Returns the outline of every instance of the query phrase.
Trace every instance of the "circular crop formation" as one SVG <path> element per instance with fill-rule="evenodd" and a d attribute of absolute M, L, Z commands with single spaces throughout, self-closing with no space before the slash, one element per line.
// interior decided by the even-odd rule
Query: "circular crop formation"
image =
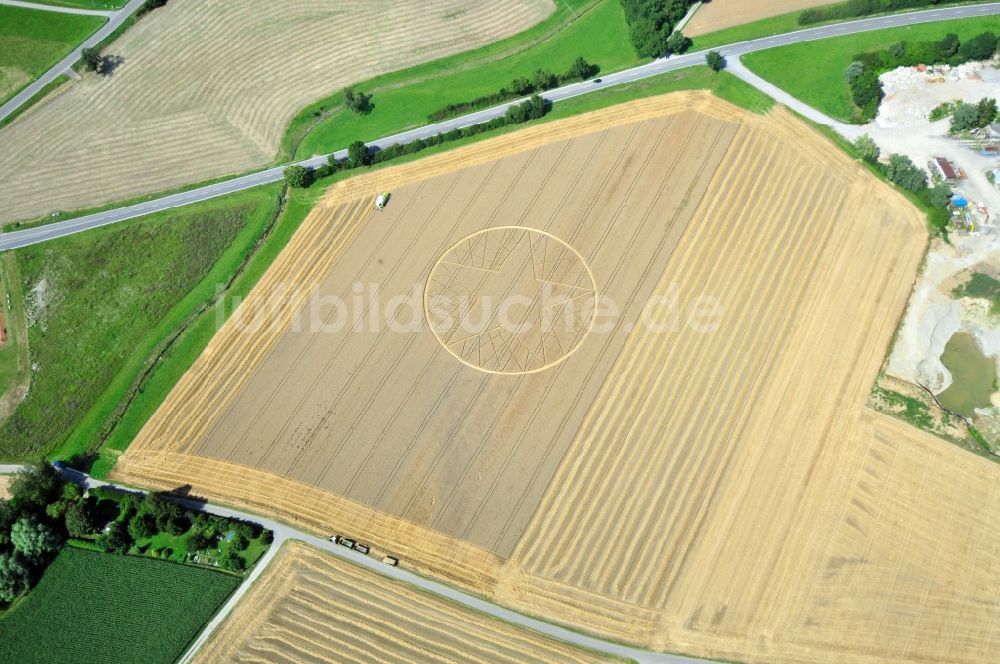
<path fill-rule="evenodd" d="M 479 231 L 461 240 L 445 252 L 435 264 L 427 281 L 424 300 L 427 321 L 436 338 L 446 350 L 465 364 L 488 373 L 519 374 L 537 372 L 558 364 L 577 349 L 593 323 L 597 299 L 593 275 L 584 260 L 573 248 L 549 233 L 528 227 L 504 226 Z"/>

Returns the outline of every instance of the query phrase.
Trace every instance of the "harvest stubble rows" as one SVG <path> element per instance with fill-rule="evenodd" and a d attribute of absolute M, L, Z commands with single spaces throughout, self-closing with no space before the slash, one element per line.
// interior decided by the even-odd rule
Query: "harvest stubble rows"
<path fill-rule="evenodd" d="M 268 0 L 244 0 L 238 3 L 173 0 L 132 27 L 107 50 L 124 59 L 111 76 L 84 75 L 83 80 L 66 86 L 61 94 L 47 98 L 2 131 L 4 148 L 0 155 L 0 193 L 4 201 L 0 222 L 44 216 L 55 210 L 75 210 L 162 191 L 263 166 L 275 158 L 285 126 L 301 108 L 352 83 L 496 41 L 538 23 L 554 9 L 551 0 L 518 0 L 493 4 L 464 0 L 400 1 L 376 4 L 367 0 L 275 2 Z M 45 196 L 37 196 L 37 173 L 46 173 Z M 379 39 L 363 38 L 375 29 Z M 364 40 L 364 48 L 350 46 Z"/>
<path fill-rule="evenodd" d="M 978 661 L 997 632 L 997 536 L 973 530 L 981 518 L 964 513 L 949 482 L 931 499 L 919 491 L 931 470 L 914 460 L 906 480 L 886 472 L 886 445 L 943 468 L 934 472 L 963 481 L 983 505 L 996 506 L 996 467 L 864 412 L 866 397 L 912 282 L 925 240 L 921 216 L 901 198 L 784 111 L 757 118 L 697 92 L 641 101 L 510 135 L 342 183 L 333 189 L 271 271 L 280 276 L 299 267 L 310 282 L 343 295 L 355 276 L 427 273 L 440 252 L 476 228 L 514 223 L 544 227 L 578 250 L 593 268 L 599 290 L 613 294 L 624 312 L 611 334 L 587 337 L 578 352 L 553 369 L 531 376 L 490 378 L 448 356 L 429 332 L 400 339 L 360 333 L 309 348 L 316 338 L 276 334 L 248 342 L 224 330 L 125 456 L 116 472 L 126 479 L 165 487 L 191 482 L 196 492 L 294 519 L 310 527 L 361 536 L 420 570 L 498 599 L 501 603 L 618 639 L 709 656 L 768 662 Z M 628 329 L 649 297 L 676 286 L 683 298 L 708 291 L 722 303 L 721 328 L 707 336 L 686 328 L 668 336 Z M 395 194 L 387 212 L 369 217 L 370 194 L 389 187 Z M 391 405 L 414 400 L 414 414 L 367 406 L 378 398 Z M 929 539 L 936 527 L 976 548 Z M 273 377 L 290 375 L 297 365 L 309 369 L 278 388 Z M 414 435 L 432 417 L 439 423 L 420 439 Z M 269 272 L 260 293 L 280 282 Z"/>

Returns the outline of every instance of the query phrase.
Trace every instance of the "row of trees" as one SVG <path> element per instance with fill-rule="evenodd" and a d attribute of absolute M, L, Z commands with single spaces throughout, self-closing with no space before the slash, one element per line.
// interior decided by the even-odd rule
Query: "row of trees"
<path fill-rule="evenodd" d="M 858 110 L 857 122 L 866 122 L 875 117 L 884 94 L 879 77 L 882 73 L 901 66 L 913 66 L 919 64 L 947 64 L 955 65 L 970 61 L 990 59 L 997 51 L 997 36 L 990 32 L 983 32 L 961 43 L 956 34 L 950 33 L 938 41 L 900 41 L 883 50 L 858 54 L 845 70 L 845 78 L 851 90 L 852 98 Z"/>
<path fill-rule="evenodd" d="M 237 553 L 246 549 L 252 540 L 262 535 L 262 528 L 258 525 L 185 509 L 161 494 L 124 494 L 108 489 L 93 489 L 85 496 L 78 485 L 64 480 L 49 463 L 39 462 L 28 467 L 13 478 L 9 488 L 10 498 L 0 502 L 0 600 L 10 602 L 33 585 L 69 537 L 93 539 L 97 547 L 108 553 L 124 554 L 130 551 L 137 540 L 150 538 L 160 533 L 175 535 L 188 534 L 187 546 L 190 551 L 212 548 L 219 538 L 232 531 L 230 542 L 219 562 L 222 568 L 240 572 L 244 567 L 244 559 Z"/>
<path fill-rule="evenodd" d="M 621 0 L 628 26 L 629 38 L 639 56 L 654 58 L 676 53 L 680 53 L 690 47 L 691 42 L 673 29 L 686 14 L 694 0 Z"/>
<path fill-rule="evenodd" d="M 332 154 L 328 157 L 325 165 L 314 170 L 298 165 L 289 166 L 284 171 L 285 182 L 291 187 L 302 188 L 310 186 L 316 179 L 320 179 L 342 170 L 353 169 L 387 161 L 405 155 L 415 154 L 429 147 L 469 137 L 506 126 L 519 124 L 543 117 L 550 109 L 550 104 L 537 95 L 532 95 L 529 99 L 509 107 L 504 116 L 493 119 L 487 122 L 436 134 L 425 139 L 421 138 L 406 144 L 397 143 L 373 152 L 363 141 L 354 141 L 348 148 L 348 156 L 346 160 L 337 160 Z"/>
<path fill-rule="evenodd" d="M 858 156 L 878 170 L 889 180 L 901 188 L 909 192 L 922 202 L 927 209 L 931 225 L 945 233 L 949 216 L 946 208 L 953 193 L 948 184 L 940 183 L 930 186 L 925 171 L 914 163 L 909 157 L 899 154 L 891 154 L 885 164 L 879 162 L 880 152 L 877 145 L 869 135 L 865 134 L 855 140 L 854 147 Z"/>
<path fill-rule="evenodd" d="M 488 95 L 481 96 L 469 101 L 450 104 L 428 115 L 429 122 L 437 122 L 452 117 L 521 97 L 553 89 L 565 83 L 587 79 L 597 74 L 599 70 L 598 66 L 590 63 L 582 57 L 578 57 L 566 72 L 560 75 L 541 69 L 536 70 L 531 78 L 523 77 L 516 78 L 498 92 Z"/>

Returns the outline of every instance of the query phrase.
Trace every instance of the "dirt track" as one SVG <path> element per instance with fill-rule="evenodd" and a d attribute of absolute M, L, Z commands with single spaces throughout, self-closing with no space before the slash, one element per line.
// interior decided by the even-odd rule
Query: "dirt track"
<path fill-rule="evenodd" d="M 348 662 L 369 661 L 409 663 L 416 662 L 550 662 L 554 663 L 605 661 L 595 655 L 461 608 L 298 543 L 289 543 L 228 619 L 199 652 L 196 662 L 272 662 L 278 660 L 304 662 Z"/>
<path fill-rule="evenodd" d="M 690 36 L 696 36 L 774 16 L 814 7 L 831 4 L 831 0 L 713 0 L 702 5 L 684 29 L 684 33 Z"/>
<path fill-rule="evenodd" d="M 445 249 L 478 228 L 515 224 L 543 228 L 576 249 L 593 271 L 597 288 L 617 300 L 622 312 L 608 332 L 588 334 L 577 352 L 553 368 L 525 376 L 487 375 L 451 357 L 431 334 L 287 333 L 291 311 L 275 331 L 246 337 L 227 324 L 122 459 L 115 474 L 126 481 L 168 487 L 191 483 L 195 493 L 291 515 L 312 528 L 361 536 L 390 549 L 404 547 L 404 562 L 530 613 L 654 648 L 753 662 L 976 662 L 988 659 L 1000 628 L 1000 536 L 982 521 L 1000 502 L 998 467 L 863 408 L 911 286 L 925 241 L 924 220 L 908 203 L 783 110 L 753 117 L 699 92 L 650 99 L 527 130 L 345 182 L 333 188 L 243 307 L 253 312 L 280 283 L 319 284 L 322 293 L 349 292 L 353 281 L 379 280 L 388 295 L 427 274 Z M 714 332 L 682 325 L 658 334 L 637 323 L 649 297 L 674 295 L 684 304 L 703 294 L 716 298 L 722 313 Z M 392 189 L 394 198 L 384 214 L 367 213 L 373 191 Z"/>
<path fill-rule="evenodd" d="M 517 0 L 499 3 L 453 0 L 371 2 L 367 0 L 240 0 L 174 0 L 142 19 L 108 50 L 125 59 L 110 78 L 89 74 L 0 131 L 0 196 L 4 201 L 0 221 L 38 217 L 56 210 L 76 210 L 260 167 L 274 159 L 288 121 L 305 106 L 354 82 L 489 43 L 521 31 L 542 20 L 554 9 L 551 0 Z M 37 173 L 46 173 L 46 196 L 37 196 Z M 364 39 L 377 28 L 379 39 Z"/>

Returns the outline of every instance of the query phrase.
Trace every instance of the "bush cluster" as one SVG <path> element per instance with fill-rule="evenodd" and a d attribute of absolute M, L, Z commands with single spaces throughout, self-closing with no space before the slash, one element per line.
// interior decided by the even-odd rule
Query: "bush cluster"
<path fill-rule="evenodd" d="M 859 110 L 857 121 L 866 122 L 875 117 L 884 94 L 879 78 L 880 74 L 900 66 L 912 66 L 920 64 L 944 64 L 957 65 L 969 61 L 990 59 L 997 51 L 997 35 L 985 31 L 963 42 L 952 32 L 939 41 L 898 42 L 884 50 L 857 54 L 845 70 L 845 77 L 850 88 L 853 101 Z"/>
<path fill-rule="evenodd" d="M 533 95 L 522 103 L 510 106 L 504 116 L 493 119 L 487 122 L 436 134 L 425 139 L 420 139 L 404 144 L 397 143 L 376 151 L 371 151 L 363 141 L 355 141 L 348 148 L 348 158 L 344 160 L 336 160 L 333 155 L 329 156 L 325 165 L 313 170 L 297 165 L 288 167 L 284 171 L 286 183 L 290 186 L 300 188 L 310 186 L 315 180 L 324 178 L 341 170 L 347 170 L 384 162 L 405 155 L 415 154 L 427 148 L 494 130 L 505 126 L 518 124 L 542 117 L 550 110 L 550 104 L 537 95 Z"/>
<path fill-rule="evenodd" d="M 518 98 L 552 89 L 569 82 L 584 80 L 593 76 L 599 71 L 599 67 L 588 62 L 582 57 L 578 57 L 567 71 L 560 76 L 543 69 L 536 70 L 531 79 L 520 76 L 496 93 L 479 97 L 469 101 L 450 104 L 428 115 L 429 122 L 436 122 Z"/>
<path fill-rule="evenodd" d="M 11 496 L 8 500 L 0 500 L 0 603 L 11 602 L 35 583 L 69 537 L 88 538 L 87 547 L 109 553 L 124 554 L 132 550 L 136 541 L 153 537 L 161 533 L 177 536 L 189 533 L 187 543 L 189 550 L 199 550 L 213 546 L 217 537 L 233 532 L 232 540 L 219 561 L 221 567 L 234 571 L 243 570 L 244 560 L 237 552 L 245 550 L 251 541 L 261 535 L 263 529 L 258 525 L 186 509 L 161 494 L 126 493 L 106 488 L 92 488 L 85 497 L 80 487 L 63 479 L 51 465 L 43 461 L 27 467 L 12 480 L 9 489 Z M 158 551 L 148 551 L 148 555 L 157 557 Z"/>
<path fill-rule="evenodd" d="M 967 0 L 849 0 L 845 2 L 829 6 L 804 10 L 799 16 L 798 21 L 800 25 L 808 25 L 825 21 L 859 17 L 905 9 L 957 3 Z"/>
<path fill-rule="evenodd" d="M 997 101 L 992 98 L 983 98 L 976 104 L 961 102 L 956 103 L 951 109 L 951 116 L 950 133 L 958 133 L 984 127 L 993 122 L 997 119 L 998 111 Z"/>
<path fill-rule="evenodd" d="M 674 27 L 685 15 L 695 0 L 621 0 L 628 26 L 629 37 L 636 51 L 640 56 L 654 58 L 685 50 L 690 46 L 690 40 L 674 36 Z"/>

